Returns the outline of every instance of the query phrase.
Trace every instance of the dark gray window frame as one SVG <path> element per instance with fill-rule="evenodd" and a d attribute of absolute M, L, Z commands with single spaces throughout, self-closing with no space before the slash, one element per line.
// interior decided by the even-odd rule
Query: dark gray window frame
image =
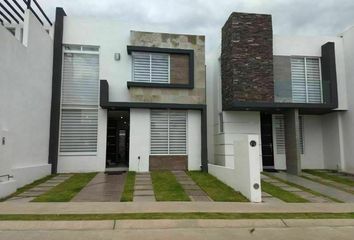
<path fill-rule="evenodd" d="M 176 54 L 187 55 L 189 58 L 189 83 L 187 84 L 180 84 L 158 83 L 148 83 L 128 81 L 127 84 L 128 90 L 130 87 L 134 87 L 157 88 L 166 88 L 189 89 L 193 89 L 194 87 L 194 50 L 190 49 L 184 49 L 166 48 L 150 47 L 138 46 L 134 46 L 128 45 L 127 47 L 127 51 L 130 56 L 133 52 L 142 52 L 157 53 Z"/>

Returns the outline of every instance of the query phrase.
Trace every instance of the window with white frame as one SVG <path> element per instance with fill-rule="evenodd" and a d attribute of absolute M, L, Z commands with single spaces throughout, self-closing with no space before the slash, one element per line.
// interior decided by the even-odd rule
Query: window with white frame
<path fill-rule="evenodd" d="M 68 45 L 64 47 L 62 79 L 61 115 L 60 128 L 60 143 L 59 150 L 61 154 L 74 154 L 93 153 L 97 152 L 98 109 L 99 89 L 99 62 L 98 47 L 74 45 Z"/>
<path fill-rule="evenodd" d="M 182 155 L 187 154 L 187 112 L 184 110 L 151 110 L 151 144 L 150 142 L 151 150 L 151 154 L 156 155 Z"/>
<path fill-rule="evenodd" d="M 292 101 L 298 103 L 322 103 L 322 85 L 320 65 L 320 59 L 312 57 L 291 57 L 291 68 L 292 90 Z"/>
<path fill-rule="evenodd" d="M 169 54 L 159 53 L 137 52 L 132 52 L 133 81 L 136 82 L 161 83 L 170 83 L 170 58 Z"/>
<path fill-rule="evenodd" d="M 284 116 L 282 115 L 273 115 L 273 125 L 275 136 L 277 154 L 285 154 L 285 127 Z M 302 116 L 299 116 L 299 125 L 300 145 L 300 150 L 301 154 L 304 154 L 304 121 Z"/>

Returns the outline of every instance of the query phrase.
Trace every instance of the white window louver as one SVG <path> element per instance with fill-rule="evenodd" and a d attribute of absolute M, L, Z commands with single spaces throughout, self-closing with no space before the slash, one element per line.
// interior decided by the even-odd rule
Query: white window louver
<path fill-rule="evenodd" d="M 98 122 L 97 109 L 62 109 L 60 143 L 60 152 L 97 152 L 97 126 Z"/>
<path fill-rule="evenodd" d="M 98 108 L 99 86 L 99 58 L 98 54 L 75 53 L 71 52 L 64 52 L 63 68 L 62 87 L 61 112 L 60 133 L 60 142 L 59 151 L 62 153 L 93 153 L 97 151 Z"/>
<path fill-rule="evenodd" d="M 178 110 L 151 110 L 151 154 L 173 155 L 186 154 L 187 123 L 187 115 L 186 111 Z"/>
<path fill-rule="evenodd" d="M 63 75 L 62 88 L 62 105 L 90 105 L 97 106 L 98 96 L 98 80 L 99 76 L 98 65 L 98 55 L 92 54 L 70 53 L 64 53 Z"/>
<path fill-rule="evenodd" d="M 322 89 L 321 84 L 320 63 L 319 58 L 305 58 L 295 57 L 291 59 L 291 67 L 292 89 L 292 96 L 293 102 L 300 103 L 322 103 Z"/>
<path fill-rule="evenodd" d="M 133 63 L 132 61 L 133 67 L 133 81 L 138 82 L 163 83 L 169 83 L 169 73 L 170 59 L 168 54 L 152 53 L 133 52 L 132 57 Z"/>
<path fill-rule="evenodd" d="M 273 115 L 273 128 L 274 128 L 277 153 L 278 154 L 285 154 L 285 127 L 284 116 L 282 115 Z M 300 150 L 301 154 L 304 154 L 304 127 L 304 121 L 302 116 L 299 116 L 299 124 L 300 144 Z"/>

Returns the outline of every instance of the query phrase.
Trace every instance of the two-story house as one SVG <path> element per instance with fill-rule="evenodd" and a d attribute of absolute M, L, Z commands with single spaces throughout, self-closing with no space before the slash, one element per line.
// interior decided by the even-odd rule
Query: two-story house
<path fill-rule="evenodd" d="M 92 18 L 77 18 L 66 15 L 63 9 L 57 8 L 54 33 L 53 80 L 49 160 L 52 165 L 52 172 L 68 172 L 117 170 L 146 171 L 159 169 L 182 170 L 198 170 L 207 168 L 206 146 L 206 105 L 205 54 L 204 50 L 205 40 L 204 36 L 139 31 L 132 26 L 115 21 Z"/>
<path fill-rule="evenodd" d="M 271 15 L 260 14 L 232 13 L 222 28 L 221 48 L 208 63 L 208 96 L 214 96 L 208 100 L 208 111 L 213 120 L 209 122 L 209 159 L 212 164 L 234 168 L 234 142 L 239 134 L 255 134 L 260 136 L 261 166 L 265 169 L 278 169 L 297 174 L 303 169 L 338 169 L 343 171 L 354 172 L 353 164 L 352 139 L 349 145 L 345 142 L 353 137 L 349 121 L 352 114 L 352 101 L 348 87 L 352 85 L 352 62 L 348 57 L 353 50 L 350 43 L 353 33 L 353 28 L 338 37 L 286 37 L 273 35 Z"/>

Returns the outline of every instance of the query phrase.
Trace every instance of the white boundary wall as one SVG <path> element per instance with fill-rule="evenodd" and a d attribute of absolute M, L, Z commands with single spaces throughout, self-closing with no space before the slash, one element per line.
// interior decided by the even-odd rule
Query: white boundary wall
<path fill-rule="evenodd" d="M 209 173 L 213 175 L 219 179 L 226 184 L 230 186 L 237 191 L 239 191 L 245 196 L 252 202 L 261 202 L 260 170 L 260 158 L 259 145 L 260 143 L 258 135 L 253 135 L 239 134 L 234 141 L 233 147 L 234 149 L 234 167 L 226 167 L 210 164 L 208 165 L 209 169 Z M 251 141 L 255 141 L 256 145 L 251 147 Z"/>
<path fill-rule="evenodd" d="M 6 177 L 0 179 L 0 197 L 3 197 L 13 192 L 18 188 L 35 180 L 50 174 L 51 167 L 48 163 L 49 134 L 50 120 L 53 47 L 53 40 L 36 18 L 30 11 L 26 10 L 24 23 L 23 40 L 23 44 L 6 29 L 0 25 L 0 139 L 5 138 L 5 144 L 0 143 L 0 175 L 10 174 L 14 176 L 13 180 L 8 181 Z"/>

